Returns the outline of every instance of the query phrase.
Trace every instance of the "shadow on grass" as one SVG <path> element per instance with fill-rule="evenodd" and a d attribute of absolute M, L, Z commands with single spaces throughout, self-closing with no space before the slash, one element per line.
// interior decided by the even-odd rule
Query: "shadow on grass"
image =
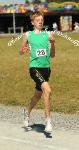
<path fill-rule="evenodd" d="M 25 131 L 25 132 L 32 131 L 30 130 L 35 131 L 41 133 L 43 133 L 44 134 L 46 138 L 52 138 L 52 137 L 51 133 L 47 133 L 45 130 L 45 125 L 41 124 L 34 124 L 28 127 L 29 128 L 23 127 Z"/>

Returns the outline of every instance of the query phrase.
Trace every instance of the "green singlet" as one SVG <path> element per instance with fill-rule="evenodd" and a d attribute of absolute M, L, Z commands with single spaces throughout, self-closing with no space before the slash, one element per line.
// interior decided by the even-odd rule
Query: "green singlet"
<path fill-rule="evenodd" d="M 30 62 L 29 67 L 32 68 L 30 67 L 43 68 L 49 68 L 50 66 L 50 56 L 49 41 L 49 37 L 48 33 L 47 33 L 44 31 L 42 31 L 38 34 L 33 31 L 29 31 L 28 34 L 28 41 L 30 48 Z"/>

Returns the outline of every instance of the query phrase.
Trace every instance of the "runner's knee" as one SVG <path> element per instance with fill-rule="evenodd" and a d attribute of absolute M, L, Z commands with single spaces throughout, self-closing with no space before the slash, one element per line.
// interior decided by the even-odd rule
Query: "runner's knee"
<path fill-rule="evenodd" d="M 51 93 L 51 88 L 47 88 L 44 90 L 45 94 L 46 94 L 50 95 Z"/>
<path fill-rule="evenodd" d="M 40 99 L 42 95 L 42 92 L 41 92 L 37 94 L 35 94 L 35 98 L 38 99 Z"/>
<path fill-rule="evenodd" d="M 46 95 L 50 95 L 51 94 L 51 90 L 50 86 L 44 86 L 42 89 L 44 94 Z"/>

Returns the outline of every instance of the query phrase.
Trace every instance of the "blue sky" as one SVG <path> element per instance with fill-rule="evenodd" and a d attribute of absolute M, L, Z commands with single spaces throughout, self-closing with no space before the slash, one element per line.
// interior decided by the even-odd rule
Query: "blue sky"
<path fill-rule="evenodd" d="M 14 1 L 12 0 L 0 0 L 0 4 L 5 4 L 12 3 Z M 15 3 L 24 3 L 26 1 L 24 0 L 14 0 Z"/>

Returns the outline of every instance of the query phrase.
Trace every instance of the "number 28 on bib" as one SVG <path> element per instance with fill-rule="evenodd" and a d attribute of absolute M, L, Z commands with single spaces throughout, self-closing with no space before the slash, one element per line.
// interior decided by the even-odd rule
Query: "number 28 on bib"
<path fill-rule="evenodd" d="M 46 56 L 46 49 L 37 49 L 36 54 L 37 57 L 44 56 Z"/>

